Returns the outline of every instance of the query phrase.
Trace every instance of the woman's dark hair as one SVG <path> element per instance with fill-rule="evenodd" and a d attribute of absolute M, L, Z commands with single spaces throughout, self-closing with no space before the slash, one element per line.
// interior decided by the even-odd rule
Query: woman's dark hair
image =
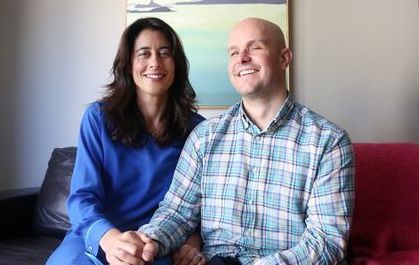
<path fill-rule="evenodd" d="M 113 81 L 106 86 L 106 93 L 102 100 L 107 126 L 112 139 L 115 141 L 119 141 L 128 146 L 136 147 L 140 147 L 145 144 L 147 131 L 144 118 L 138 108 L 142 108 L 137 103 L 136 87 L 132 75 L 132 59 L 134 51 L 135 40 L 143 30 L 148 29 L 161 32 L 167 39 L 171 46 L 175 65 L 175 74 L 173 83 L 168 91 L 168 99 L 166 104 L 163 118 L 165 127 L 157 139 L 160 145 L 165 146 L 169 145 L 173 140 L 186 138 L 188 131 L 189 122 L 193 112 L 196 112 L 195 100 L 196 94 L 188 78 L 189 69 L 189 65 L 180 39 L 174 30 L 165 22 L 157 18 L 140 18 L 126 28 L 122 35 L 112 69 Z"/>

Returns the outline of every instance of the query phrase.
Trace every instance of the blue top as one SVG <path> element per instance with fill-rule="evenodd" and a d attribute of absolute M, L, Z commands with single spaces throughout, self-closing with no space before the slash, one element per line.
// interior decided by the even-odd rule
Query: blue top
<path fill-rule="evenodd" d="M 107 129 L 104 114 L 101 109 L 103 103 L 95 102 L 87 108 L 82 119 L 76 159 L 71 185 L 70 195 L 68 201 L 68 212 L 72 226 L 72 232 L 83 237 L 87 252 L 97 256 L 100 238 L 111 228 L 116 228 L 122 231 L 135 230 L 140 226 L 148 222 L 169 188 L 178 159 L 185 140 L 178 140 L 166 147 L 161 147 L 152 136 L 148 134 L 145 146 L 138 148 L 129 147 L 121 143 L 112 140 Z M 194 113 L 190 125 L 190 131 L 204 118 L 198 114 Z"/>

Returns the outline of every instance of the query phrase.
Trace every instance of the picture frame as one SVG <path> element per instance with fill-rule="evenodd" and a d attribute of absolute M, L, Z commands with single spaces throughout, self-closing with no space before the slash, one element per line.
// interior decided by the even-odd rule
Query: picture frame
<path fill-rule="evenodd" d="M 227 53 L 227 41 L 229 32 L 236 23 L 247 17 L 257 17 L 269 20 L 279 25 L 284 32 L 287 42 L 289 41 L 288 0 L 177 0 L 127 0 L 126 17 L 126 24 L 129 25 L 137 19 L 143 17 L 156 17 L 163 20 L 173 27 L 181 39 L 189 62 L 189 78 L 197 94 L 198 108 L 225 108 L 232 105 L 240 100 L 240 96 L 230 83 L 227 71 L 228 58 Z"/>

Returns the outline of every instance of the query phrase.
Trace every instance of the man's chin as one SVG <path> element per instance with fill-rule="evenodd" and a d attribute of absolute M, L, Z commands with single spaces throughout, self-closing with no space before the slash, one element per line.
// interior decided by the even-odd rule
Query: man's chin
<path fill-rule="evenodd" d="M 243 97 L 251 96 L 257 93 L 257 88 L 253 86 L 243 86 L 239 87 L 235 87 L 236 91 Z"/>

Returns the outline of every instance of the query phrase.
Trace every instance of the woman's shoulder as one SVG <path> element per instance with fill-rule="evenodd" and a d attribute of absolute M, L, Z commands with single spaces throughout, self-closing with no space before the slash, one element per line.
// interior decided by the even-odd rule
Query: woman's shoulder
<path fill-rule="evenodd" d="M 204 117 L 198 113 L 197 112 L 193 112 L 191 120 L 191 124 L 193 128 L 194 127 L 198 124 L 204 120 L 205 120 L 205 117 Z"/>
<path fill-rule="evenodd" d="M 90 103 L 86 108 L 84 113 L 83 118 L 84 123 L 88 122 L 90 123 L 94 121 L 96 122 L 94 123 L 102 123 L 104 119 L 103 110 L 103 105 L 105 104 L 99 101 L 95 101 L 97 102 Z"/>
<path fill-rule="evenodd" d="M 92 117 L 92 116 L 96 117 L 100 118 L 99 117 L 103 118 L 104 111 L 103 111 L 105 103 L 104 103 L 100 101 L 94 101 L 96 102 L 89 103 L 85 111 L 85 116 L 89 116 Z"/>

